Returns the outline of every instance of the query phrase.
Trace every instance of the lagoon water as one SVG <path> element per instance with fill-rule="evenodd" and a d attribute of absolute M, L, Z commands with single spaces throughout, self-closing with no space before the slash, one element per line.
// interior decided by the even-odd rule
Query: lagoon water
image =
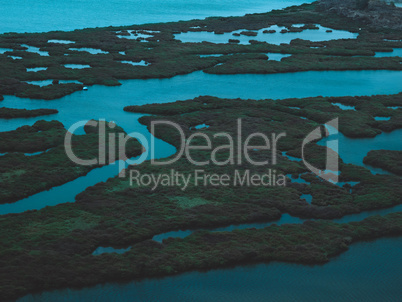
<path fill-rule="evenodd" d="M 163 103 L 189 99 L 202 95 L 209 95 L 228 98 L 261 99 L 271 98 L 280 99 L 296 97 L 361 95 L 392 94 L 401 92 L 402 71 L 388 71 L 384 70 L 374 71 L 366 71 L 315 71 L 279 74 L 265 74 L 223 75 L 206 74 L 201 71 L 166 79 L 132 80 L 123 80 L 121 86 L 111 87 L 96 85 L 92 86 L 86 91 L 80 91 L 62 98 L 50 101 L 18 98 L 14 96 L 5 96 L 1 103 L 2 107 L 33 109 L 46 108 L 59 110 L 59 114 L 25 119 L 0 120 L 0 130 L 7 131 L 13 130 L 25 124 L 31 125 L 38 120 L 60 120 L 67 128 L 79 120 L 99 119 L 114 120 L 128 132 L 136 130 L 138 124 L 137 119 L 142 115 L 124 112 L 123 107 L 129 105 L 139 105 L 151 103 Z"/>
<path fill-rule="evenodd" d="M 402 57 L 402 48 L 396 48 L 391 52 L 376 52 L 375 57 L 393 57 L 395 56 Z"/>
<path fill-rule="evenodd" d="M 312 2 L 312 0 L 241 0 L 237 1 L 223 0 L 98 0 L 72 0 L 64 1 L 42 0 L 15 0 L 1 2 L 1 10 L 0 33 L 11 32 L 40 32 L 58 30 L 71 30 L 92 27 L 101 27 L 163 22 L 206 18 L 210 16 L 239 16 L 249 13 L 259 13 L 294 5 Z"/>

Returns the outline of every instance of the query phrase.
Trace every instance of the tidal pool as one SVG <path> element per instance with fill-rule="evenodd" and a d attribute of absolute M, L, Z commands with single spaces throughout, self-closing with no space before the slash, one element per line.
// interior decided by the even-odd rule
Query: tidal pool
<path fill-rule="evenodd" d="M 36 85 L 42 87 L 46 86 L 51 85 L 53 84 L 53 80 L 49 79 L 49 80 L 31 81 L 27 81 L 25 82 L 32 85 Z M 76 80 L 59 80 L 58 84 L 66 84 L 71 83 L 82 84 L 82 83 Z"/>
<path fill-rule="evenodd" d="M 239 34 L 244 31 L 249 31 L 244 29 L 237 30 L 229 33 L 217 34 L 213 32 L 200 31 L 175 34 L 175 39 L 185 43 L 200 43 L 204 41 L 214 43 L 228 43 L 229 39 L 235 39 L 240 41 L 239 44 L 249 44 L 250 39 L 277 45 L 284 43 L 287 44 L 294 39 L 301 39 L 308 40 L 313 42 L 334 40 L 335 39 L 353 39 L 357 38 L 358 34 L 339 30 L 332 30 L 332 32 L 326 32 L 331 29 L 318 25 L 319 29 L 307 29 L 301 32 L 294 32 L 280 33 L 280 31 L 287 28 L 274 25 L 268 28 L 265 28 L 255 31 L 258 35 L 254 36 L 248 36 L 244 35 L 236 36 L 232 34 Z M 275 33 L 263 33 L 264 30 L 275 30 Z"/>
<path fill-rule="evenodd" d="M 26 68 L 27 72 L 35 72 L 47 70 L 47 67 L 37 67 L 33 68 Z"/>
<path fill-rule="evenodd" d="M 25 51 L 39 54 L 41 56 L 49 56 L 49 53 L 45 51 L 41 51 L 39 47 L 30 46 L 25 44 L 23 44 L 20 46 L 27 48 Z"/>
<path fill-rule="evenodd" d="M 75 41 L 65 40 L 60 40 L 55 39 L 51 40 L 48 40 L 48 43 L 52 43 L 65 44 L 70 44 L 75 43 Z"/>
<path fill-rule="evenodd" d="M 141 33 L 134 31 L 128 31 L 129 35 L 121 35 L 120 32 L 116 32 L 117 37 L 126 39 L 130 39 L 135 40 L 140 39 L 141 42 L 148 42 L 144 39 L 150 38 L 148 37 L 153 37 L 153 34 L 154 32 Z"/>
<path fill-rule="evenodd" d="M 356 111 L 355 107 L 354 106 L 350 106 L 339 103 L 332 103 L 332 105 L 336 106 L 343 110 L 352 110 Z"/>
<path fill-rule="evenodd" d="M 392 118 L 390 117 L 375 117 L 373 118 L 377 121 L 388 121 Z"/>
<path fill-rule="evenodd" d="M 139 61 L 141 62 L 125 61 L 119 61 L 124 64 L 129 64 L 135 66 L 148 66 L 149 64 L 149 63 L 143 60 Z"/>
<path fill-rule="evenodd" d="M 78 69 L 91 68 L 91 66 L 90 65 L 80 64 L 65 64 L 64 66 L 65 68 L 74 69 Z"/>
<path fill-rule="evenodd" d="M 200 124 L 193 127 L 198 130 L 201 129 L 209 128 L 210 126 L 205 124 L 204 122 L 204 124 Z"/>
<path fill-rule="evenodd" d="M 131 247 L 119 249 L 114 248 L 110 247 L 99 247 L 91 254 L 94 255 L 100 255 L 106 253 L 113 253 L 122 254 L 130 250 L 131 248 Z"/>
<path fill-rule="evenodd" d="M 105 51 L 101 50 L 102 49 L 86 48 L 69 48 L 69 50 L 78 51 L 82 51 L 87 52 L 93 54 L 106 54 L 109 52 Z"/>
<path fill-rule="evenodd" d="M 224 55 L 222 54 L 208 54 L 204 55 L 200 55 L 199 54 L 200 58 L 209 57 L 220 57 Z"/>
<path fill-rule="evenodd" d="M 313 198 L 311 194 L 302 194 L 300 197 L 300 199 L 304 199 L 307 203 L 311 204 Z"/>
<path fill-rule="evenodd" d="M 281 61 L 283 58 L 291 56 L 291 54 L 287 54 L 273 53 L 267 53 L 268 59 L 268 60 L 277 61 Z"/>

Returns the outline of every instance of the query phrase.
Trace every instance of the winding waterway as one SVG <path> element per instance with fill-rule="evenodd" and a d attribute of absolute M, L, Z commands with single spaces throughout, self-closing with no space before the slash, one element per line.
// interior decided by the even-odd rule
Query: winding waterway
<path fill-rule="evenodd" d="M 114 121 L 128 133 L 137 132 L 143 135 L 149 140 L 151 135 L 146 128 L 138 122 L 138 118 L 143 115 L 124 112 L 123 107 L 129 105 L 139 105 L 153 103 L 162 103 L 194 98 L 200 95 L 210 95 L 229 98 L 260 99 L 280 99 L 294 97 L 363 95 L 386 94 L 399 93 L 402 80 L 402 72 L 381 70 L 382 71 L 315 71 L 280 74 L 254 75 L 249 74 L 241 75 L 219 75 L 207 74 L 200 71 L 167 79 L 133 80 L 122 81 L 123 85 L 115 87 L 109 87 L 97 85 L 90 87 L 88 91 L 81 91 L 53 101 L 23 99 L 12 96 L 5 96 L 2 106 L 12 108 L 22 108 L 29 109 L 48 108 L 60 110 L 57 115 L 6 120 L 0 119 L 0 130 L 5 131 L 14 130 L 23 125 L 31 125 L 40 120 L 59 120 L 68 128 L 75 123 L 82 120 L 99 119 Z M 81 177 L 64 185 L 34 195 L 14 203 L 0 205 L 0 214 L 17 213 L 67 202 L 74 202 L 76 195 L 83 191 L 88 187 L 117 175 L 121 169 L 117 163 L 91 171 L 87 176 Z M 386 150 L 386 143 L 391 143 L 401 149 L 400 130 L 387 134 L 382 134 L 375 138 L 366 140 L 365 148 L 362 152 L 368 152 L 371 142 L 379 140 Z M 155 139 L 155 158 L 162 158 L 167 157 L 177 152 L 174 147 L 161 140 Z M 344 144 L 348 146 L 356 141 L 352 139 L 347 139 Z M 357 148 L 355 152 L 361 157 Z M 84 134 L 82 130 L 76 134 Z"/>

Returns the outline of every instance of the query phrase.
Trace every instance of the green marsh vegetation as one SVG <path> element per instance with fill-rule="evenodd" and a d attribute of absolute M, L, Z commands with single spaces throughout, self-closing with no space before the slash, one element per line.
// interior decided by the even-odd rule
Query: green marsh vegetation
<path fill-rule="evenodd" d="M 2 143 L 0 147 L 0 152 L 8 153 L 0 157 L 0 197 L 1 203 L 8 203 L 16 201 L 34 194 L 68 182 L 86 174 L 101 165 L 96 164 L 89 166 L 84 166 L 76 164 L 70 160 L 66 153 L 64 143 L 66 130 L 60 122 L 56 121 L 47 122 L 45 121 L 38 121 L 32 126 L 24 126 L 12 131 L 0 133 L 0 139 Z M 94 127 L 85 127 L 86 135 L 74 135 L 72 141 L 73 150 L 76 156 L 84 160 L 98 157 L 99 149 L 99 135 Z M 142 146 L 135 140 L 130 139 L 127 144 L 126 155 L 132 157 L 142 154 Z M 123 129 L 119 127 L 112 129 L 107 128 L 107 132 L 124 133 Z M 106 146 L 106 157 L 109 153 L 109 141 Z M 29 155 L 36 152 L 40 153 L 36 155 Z"/>
<path fill-rule="evenodd" d="M 364 163 L 372 166 L 381 168 L 388 171 L 401 176 L 402 174 L 402 151 L 380 150 L 374 150 L 370 151 L 364 159 Z"/>
<path fill-rule="evenodd" d="M 57 114 L 59 110 L 51 109 L 37 109 L 31 110 L 23 109 L 19 109 L 7 108 L 4 107 L 0 108 L 0 118 L 6 119 L 21 118 L 25 118 L 41 116 L 48 115 Z"/>

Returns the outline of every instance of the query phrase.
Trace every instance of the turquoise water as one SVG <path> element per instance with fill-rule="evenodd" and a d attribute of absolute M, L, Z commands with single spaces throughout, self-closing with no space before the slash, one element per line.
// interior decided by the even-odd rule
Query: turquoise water
<path fill-rule="evenodd" d="M 211 126 L 204 124 L 200 124 L 193 127 L 198 130 L 199 129 L 208 128 Z"/>
<path fill-rule="evenodd" d="M 53 40 L 48 40 L 48 43 L 52 43 L 65 44 L 71 44 L 75 43 L 75 41 L 65 40 L 51 39 Z"/>
<path fill-rule="evenodd" d="M 84 301 L 120 301 L 124 302 L 143 301 L 162 301 L 166 302 L 187 301 L 196 302 L 212 301 L 250 302 L 265 301 L 399 301 L 402 294 L 401 286 L 402 276 L 400 272 L 402 268 L 402 241 L 396 238 L 391 238 L 368 242 L 363 242 L 352 245 L 349 250 L 337 257 L 327 264 L 311 266 L 294 264 L 287 264 L 275 262 L 267 264 L 249 265 L 226 269 L 219 269 L 206 272 L 191 272 L 176 276 L 159 279 L 147 279 L 141 282 L 117 283 L 111 283 L 79 290 L 67 289 L 26 296 L 18 300 L 19 302 L 42 301 L 62 302 L 71 301 L 77 302 Z"/>
<path fill-rule="evenodd" d="M 375 117 L 373 118 L 377 121 L 388 121 L 392 118 L 390 117 Z"/>
<path fill-rule="evenodd" d="M 314 71 L 293 73 L 258 75 L 260 74 L 230 75 L 219 75 L 207 74 L 200 71 L 167 79 L 131 80 L 123 80 L 121 86 L 111 87 L 96 85 L 89 87 L 88 91 L 80 91 L 62 98 L 50 101 L 42 100 L 23 99 L 12 96 L 4 96 L 1 107 L 30 109 L 47 108 L 59 110 L 59 114 L 55 115 L 25 119 L 0 120 L 0 130 L 5 131 L 14 130 L 24 124 L 31 125 L 38 120 L 48 120 L 59 119 L 67 128 L 77 121 L 103 118 L 107 120 L 113 120 L 129 132 L 137 128 L 137 119 L 142 115 L 124 112 L 123 107 L 129 105 L 139 105 L 151 103 L 163 103 L 189 99 L 202 95 L 209 95 L 228 98 L 261 99 L 269 98 L 278 99 L 297 97 L 324 96 L 366 95 L 385 94 L 393 94 L 401 92 L 402 72 L 394 71 L 378 70 L 380 71 Z"/>
<path fill-rule="evenodd" d="M 311 194 L 302 194 L 300 197 L 300 198 L 305 200 L 307 203 L 311 204 L 313 198 Z"/>
<path fill-rule="evenodd" d="M 139 61 L 141 62 L 125 61 L 121 61 L 121 63 L 125 64 L 129 64 L 135 66 L 145 66 L 149 65 L 149 63 L 143 60 Z"/>
<path fill-rule="evenodd" d="M 49 53 L 45 51 L 40 51 L 40 48 L 38 47 L 36 47 L 24 44 L 21 44 L 21 46 L 27 48 L 25 51 L 39 54 L 41 56 L 49 56 Z"/>
<path fill-rule="evenodd" d="M 48 67 L 37 67 L 33 68 L 26 68 L 27 72 L 35 72 L 47 70 Z"/>
<path fill-rule="evenodd" d="M 4 54 L 6 52 L 12 52 L 13 50 L 14 49 L 6 48 L 0 48 L 0 54 Z"/>
<path fill-rule="evenodd" d="M 105 51 L 101 50 L 102 49 L 86 48 L 68 48 L 71 50 L 76 51 L 80 51 L 87 52 L 91 54 L 106 54 L 109 52 Z"/>
<path fill-rule="evenodd" d="M 201 58 L 208 57 L 219 57 L 224 55 L 222 54 L 209 54 L 207 55 L 200 55 Z"/>
<path fill-rule="evenodd" d="M 51 85 L 53 84 L 53 80 L 42 80 L 38 81 L 26 81 L 26 83 L 42 87 L 45 86 Z M 59 84 L 64 84 L 71 83 L 82 84 L 82 83 L 76 80 L 58 80 Z"/>
<path fill-rule="evenodd" d="M 266 12 L 275 9 L 279 9 L 293 5 L 299 5 L 313 0 L 242 0 L 238 1 L 222 0 L 121 0 L 72 0 L 64 1 L 42 0 L 14 0 L 1 2 L 1 10 L 0 33 L 9 32 L 39 32 L 57 30 L 71 30 L 90 27 L 100 27 L 126 25 L 173 21 L 196 19 L 212 16 L 238 16 L 250 13 Z"/>
<path fill-rule="evenodd" d="M 117 249 L 110 247 L 99 247 L 91 254 L 94 255 L 100 255 L 106 253 L 113 253 L 122 254 L 130 250 L 131 248 L 132 247 Z"/>
<path fill-rule="evenodd" d="M 76 69 L 81 69 L 88 68 L 92 67 L 90 65 L 78 64 L 65 64 L 64 66 L 65 68 Z"/>
<path fill-rule="evenodd" d="M 371 166 L 363 164 L 363 160 L 369 151 L 374 150 L 402 150 L 402 129 L 398 129 L 388 133 L 384 132 L 373 138 L 361 138 L 357 139 L 353 138 L 348 138 L 341 133 L 333 134 L 319 141 L 317 144 L 324 146 L 328 143 L 328 147 L 335 151 L 329 142 L 338 139 L 339 155 L 344 162 L 366 167 L 373 173 L 389 174 L 380 169 L 371 167 Z"/>
<path fill-rule="evenodd" d="M 375 55 L 375 57 L 390 57 L 397 56 L 402 57 L 402 48 L 396 48 L 391 52 L 377 52 Z"/>
<path fill-rule="evenodd" d="M 281 61 L 282 59 L 283 58 L 291 56 L 290 54 L 286 54 L 274 53 L 267 53 L 268 59 L 268 60 L 277 61 Z"/>
<path fill-rule="evenodd" d="M 332 105 L 334 105 L 342 109 L 343 110 L 352 110 L 356 111 L 355 106 L 350 106 L 339 103 L 332 103 Z"/>

